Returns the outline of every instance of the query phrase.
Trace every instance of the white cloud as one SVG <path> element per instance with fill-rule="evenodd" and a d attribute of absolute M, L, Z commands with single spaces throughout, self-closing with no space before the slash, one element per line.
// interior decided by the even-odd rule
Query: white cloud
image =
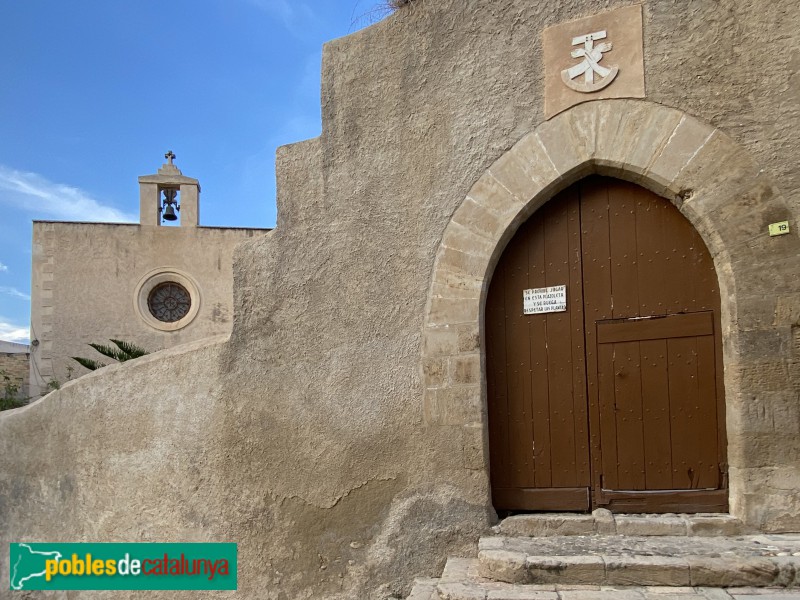
<path fill-rule="evenodd" d="M 27 327 L 23 327 L 4 321 L 0 316 L 0 340 L 13 342 L 28 343 L 29 339 L 29 330 Z"/>
<path fill-rule="evenodd" d="M 4 264 L 1 261 L 0 264 L 0 272 L 6 272 L 8 271 L 8 267 Z"/>
<path fill-rule="evenodd" d="M 20 291 L 16 288 L 4 286 L 0 286 L 0 293 L 30 301 L 29 300 L 31 299 L 30 295 Z"/>
<path fill-rule="evenodd" d="M 136 222 L 136 217 L 112 207 L 102 205 L 80 189 L 63 184 L 55 183 L 37 174 L 19 171 L 0 165 L 0 204 L 4 204 L 33 213 L 36 218 L 81 221 L 114 222 Z"/>

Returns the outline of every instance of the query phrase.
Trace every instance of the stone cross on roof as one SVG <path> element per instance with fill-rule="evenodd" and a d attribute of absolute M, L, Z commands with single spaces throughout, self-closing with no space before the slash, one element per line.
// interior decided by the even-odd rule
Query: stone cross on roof
<path fill-rule="evenodd" d="M 178 157 L 171 149 L 163 155 L 167 161 L 159 168 L 157 176 L 144 176 L 139 178 L 140 183 L 152 182 L 156 182 L 154 177 L 158 179 L 159 185 L 188 183 L 197 184 L 197 180 L 183 177 L 182 173 L 173 161 Z M 164 180 L 163 177 L 169 177 L 170 181 Z M 177 178 L 183 178 L 179 181 Z"/>

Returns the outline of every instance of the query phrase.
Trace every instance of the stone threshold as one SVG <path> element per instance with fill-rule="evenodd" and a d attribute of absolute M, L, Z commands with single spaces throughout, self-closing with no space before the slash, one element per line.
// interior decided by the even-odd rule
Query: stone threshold
<path fill-rule="evenodd" d="M 727 514 L 715 513 L 683 514 L 615 514 L 606 509 L 598 509 L 590 514 L 559 513 L 523 514 L 508 517 L 495 527 L 496 532 L 504 535 L 537 537 L 552 536 L 588 535 L 596 534 L 607 535 L 612 534 L 638 536 L 732 536 L 746 533 L 743 523 L 738 519 Z"/>

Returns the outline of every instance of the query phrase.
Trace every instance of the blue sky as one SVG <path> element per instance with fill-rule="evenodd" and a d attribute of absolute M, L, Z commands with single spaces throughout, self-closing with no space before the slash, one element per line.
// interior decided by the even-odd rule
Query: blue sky
<path fill-rule="evenodd" d="M 155 173 L 171 148 L 184 175 L 201 180 L 201 225 L 270 227 L 276 224 L 274 158 L 276 147 L 320 134 L 320 72 L 322 43 L 358 30 L 387 14 L 384 0 L 111 0 L 0 0 L 0 340 L 27 342 L 30 307 L 31 221 L 35 219 L 93 221 L 138 221 L 138 176 Z"/>

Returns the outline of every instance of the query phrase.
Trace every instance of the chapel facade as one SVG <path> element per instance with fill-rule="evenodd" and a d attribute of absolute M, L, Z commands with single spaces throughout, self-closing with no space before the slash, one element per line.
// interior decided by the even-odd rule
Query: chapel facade
<path fill-rule="evenodd" d="M 153 352 L 192 341 L 230 332 L 232 317 L 232 255 L 236 244 L 269 231 L 264 229 L 211 227 L 199 225 L 199 181 L 185 176 L 174 163 L 175 155 L 171 151 L 164 156 L 167 160 L 155 175 L 140 176 L 140 222 L 136 224 L 89 223 L 33 221 L 30 379 L 32 397 L 38 397 L 52 388 L 88 372 L 71 357 L 84 357 L 108 363 L 112 361 L 95 352 L 88 344 L 112 345 L 110 340 L 117 339 Z"/>

